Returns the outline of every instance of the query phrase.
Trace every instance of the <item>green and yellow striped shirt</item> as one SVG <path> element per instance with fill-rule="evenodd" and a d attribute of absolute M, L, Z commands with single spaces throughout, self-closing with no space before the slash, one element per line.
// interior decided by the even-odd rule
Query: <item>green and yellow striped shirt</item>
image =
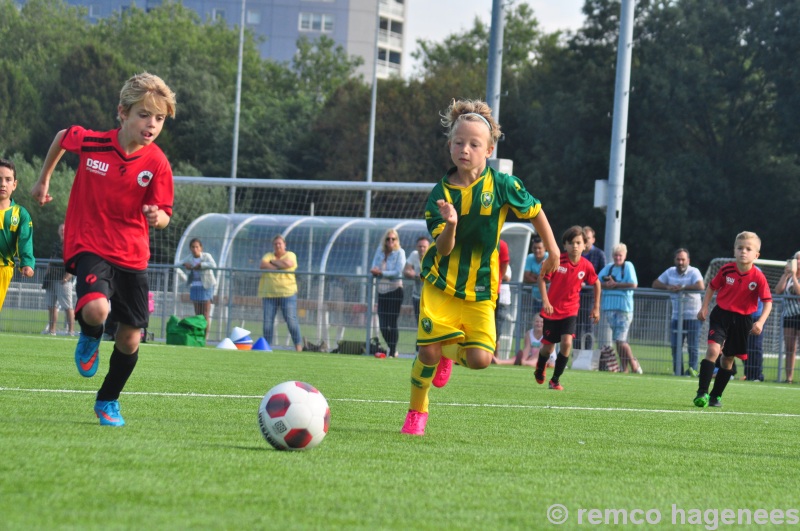
<path fill-rule="evenodd" d="M 19 268 L 26 266 L 35 267 L 35 259 L 33 253 L 32 221 L 28 211 L 23 207 L 15 203 L 12 198 L 9 208 L 0 210 L 0 265 L 8 267 L 15 266 L 14 256 L 19 257 Z"/>
<path fill-rule="evenodd" d="M 422 277 L 436 287 L 455 297 L 471 301 L 495 300 L 498 292 L 498 274 L 499 268 L 497 247 L 502 227 L 510 208 L 521 219 L 532 219 L 541 211 L 540 201 L 531 196 L 517 177 L 498 172 L 488 166 L 481 177 L 467 188 L 450 185 L 449 178 L 457 170 L 453 167 L 433 189 L 428 198 L 425 215 L 428 229 L 435 240 L 444 229 L 446 223 L 440 216 L 437 201 L 442 198 L 455 206 L 458 213 L 454 250 L 447 256 L 443 256 L 437 252 L 435 243 L 431 245 L 422 262 Z"/>

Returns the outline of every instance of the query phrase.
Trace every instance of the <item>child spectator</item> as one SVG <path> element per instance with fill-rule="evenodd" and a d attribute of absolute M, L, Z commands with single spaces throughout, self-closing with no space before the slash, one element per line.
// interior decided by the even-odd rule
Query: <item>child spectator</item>
<path fill-rule="evenodd" d="M 500 359 L 495 356 L 493 363 L 501 365 L 519 365 L 536 366 L 539 352 L 542 346 L 543 330 L 543 320 L 540 314 L 536 314 L 533 319 L 533 325 L 531 329 L 527 330 L 524 336 L 524 343 L 523 348 L 517 351 L 515 358 L 511 359 Z M 552 352 L 546 365 L 547 369 L 555 366 L 556 353 Z"/>

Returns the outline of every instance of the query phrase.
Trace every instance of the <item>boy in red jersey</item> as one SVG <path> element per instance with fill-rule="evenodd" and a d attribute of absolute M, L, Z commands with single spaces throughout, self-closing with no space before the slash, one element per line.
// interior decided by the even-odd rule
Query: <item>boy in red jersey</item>
<path fill-rule="evenodd" d="M 79 154 L 79 166 L 72 186 L 65 219 L 64 258 L 66 270 L 77 277 L 77 294 L 76 317 L 82 327 L 75 353 L 75 361 L 80 375 L 90 377 L 96 373 L 99 362 L 99 348 L 104 323 L 109 316 L 119 324 L 107 375 L 97 395 L 94 410 L 102 425 L 123 426 L 124 421 L 119 411 L 118 397 L 137 363 L 141 329 L 149 325 L 147 264 L 150 256 L 148 228 L 163 229 L 169 224 L 173 202 L 173 183 L 171 167 L 165 155 L 154 142 L 160 133 L 167 117 L 174 117 L 176 104 L 175 95 L 159 76 L 143 73 L 132 76 L 123 86 L 117 111 L 120 128 L 111 131 L 95 132 L 76 125 L 57 133 L 44 161 L 39 178 L 31 193 L 41 206 L 53 200 L 48 191 L 50 178 L 56 165 L 66 150 Z"/>
<path fill-rule="evenodd" d="M 772 307 L 771 293 L 765 276 L 754 264 L 760 253 L 761 240 L 754 232 L 740 232 L 735 239 L 734 252 L 735 262 L 724 264 L 708 286 L 698 316 L 699 321 L 705 321 L 708 316 L 709 306 L 716 291 L 717 295 L 716 306 L 710 313 L 707 356 L 700 362 L 699 387 L 693 403 L 698 407 L 722 407 L 721 396 L 733 373 L 732 369 L 735 357 L 747 359 L 748 334 L 760 335 Z M 717 357 L 722 354 L 714 386 L 710 394 L 708 390 Z M 754 323 L 751 314 L 757 310 L 759 297 L 763 303 L 762 315 Z"/>
<path fill-rule="evenodd" d="M 566 230 L 562 238 L 566 253 L 561 255 L 559 266 L 556 271 L 546 275 L 540 275 L 538 282 L 543 304 L 541 315 L 544 322 L 542 342 L 534 374 L 537 384 L 544 384 L 546 365 L 556 343 L 560 341 L 560 351 L 556 358 L 554 372 L 549 384 L 549 389 L 561 391 L 560 377 L 566 367 L 576 330 L 582 284 L 592 285 L 594 289 L 594 302 L 590 319 L 595 323 L 599 322 L 601 284 L 593 265 L 582 254 L 587 246 L 582 226 L 573 226 Z M 550 284 L 549 288 L 545 287 L 547 280 Z"/>

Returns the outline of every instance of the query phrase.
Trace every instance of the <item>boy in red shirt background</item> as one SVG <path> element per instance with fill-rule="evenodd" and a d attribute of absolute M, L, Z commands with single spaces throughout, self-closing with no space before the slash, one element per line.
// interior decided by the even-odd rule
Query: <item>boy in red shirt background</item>
<path fill-rule="evenodd" d="M 699 386 L 694 402 L 697 407 L 722 407 L 721 396 L 733 373 L 734 357 L 747 358 L 748 335 L 760 335 L 772 308 L 772 300 L 768 282 L 760 269 L 754 266 L 754 262 L 760 255 L 761 240 L 754 232 L 741 232 L 736 237 L 734 247 L 734 261 L 723 265 L 707 288 L 698 317 L 701 322 L 706 320 L 715 291 L 717 295 L 716 306 L 710 313 L 707 355 L 700 363 Z M 709 388 L 716 360 L 722 354 L 714 386 L 709 395 Z M 751 314 L 757 310 L 759 297 L 763 303 L 762 315 L 754 323 Z"/>
<path fill-rule="evenodd" d="M 593 266 L 582 254 L 586 247 L 586 239 L 581 226 L 573 226 L 565 231 L 562 240 L 566 252 L 561 255 L 558 270 L 546 275 L 540 275 L 538 282 L 543 304 L 541 314 L 544 322 L 542 344 L 538 357 L 535 378 L 538 384 L 544 384 L 546 365 L 556 343 L 560 341 L 560 351 L 556 358 L 554 372 L 549 384 L 549 390 L 564 390 L 559 381 L 566 366 L 572 347 L 577 325 L 577 317 L 580 307 L 580 292 L 583 283 L 593 286 L 594 303 L 591 312 L 591 320 L 596 324 L 599 320 L 601 284 Z M 550 285 L 547 289 L 546 280 Z"/>

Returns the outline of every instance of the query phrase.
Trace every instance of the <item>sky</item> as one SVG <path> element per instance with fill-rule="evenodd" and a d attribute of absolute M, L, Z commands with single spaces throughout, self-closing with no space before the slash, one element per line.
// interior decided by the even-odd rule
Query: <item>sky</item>
<path fill-rule="evenodd" d="M 475 16 L 480 17 L 486 24 L 490 24 L 493 0 L 405 0 L 406 9 L 405 36 L 405 52 L 403 58 L 403 75 L 408 77 L 415 66 L 410 54 L 415 50 L 417 38 L 437 41 L 448 35 L 462 32 L 472 27 Z M 581 11 L 583 0 L 523 0 L 532 7 L 543 31 L 552 32 L 559 29 L 577 29 L 583 23 L 583 15 Z"/>

